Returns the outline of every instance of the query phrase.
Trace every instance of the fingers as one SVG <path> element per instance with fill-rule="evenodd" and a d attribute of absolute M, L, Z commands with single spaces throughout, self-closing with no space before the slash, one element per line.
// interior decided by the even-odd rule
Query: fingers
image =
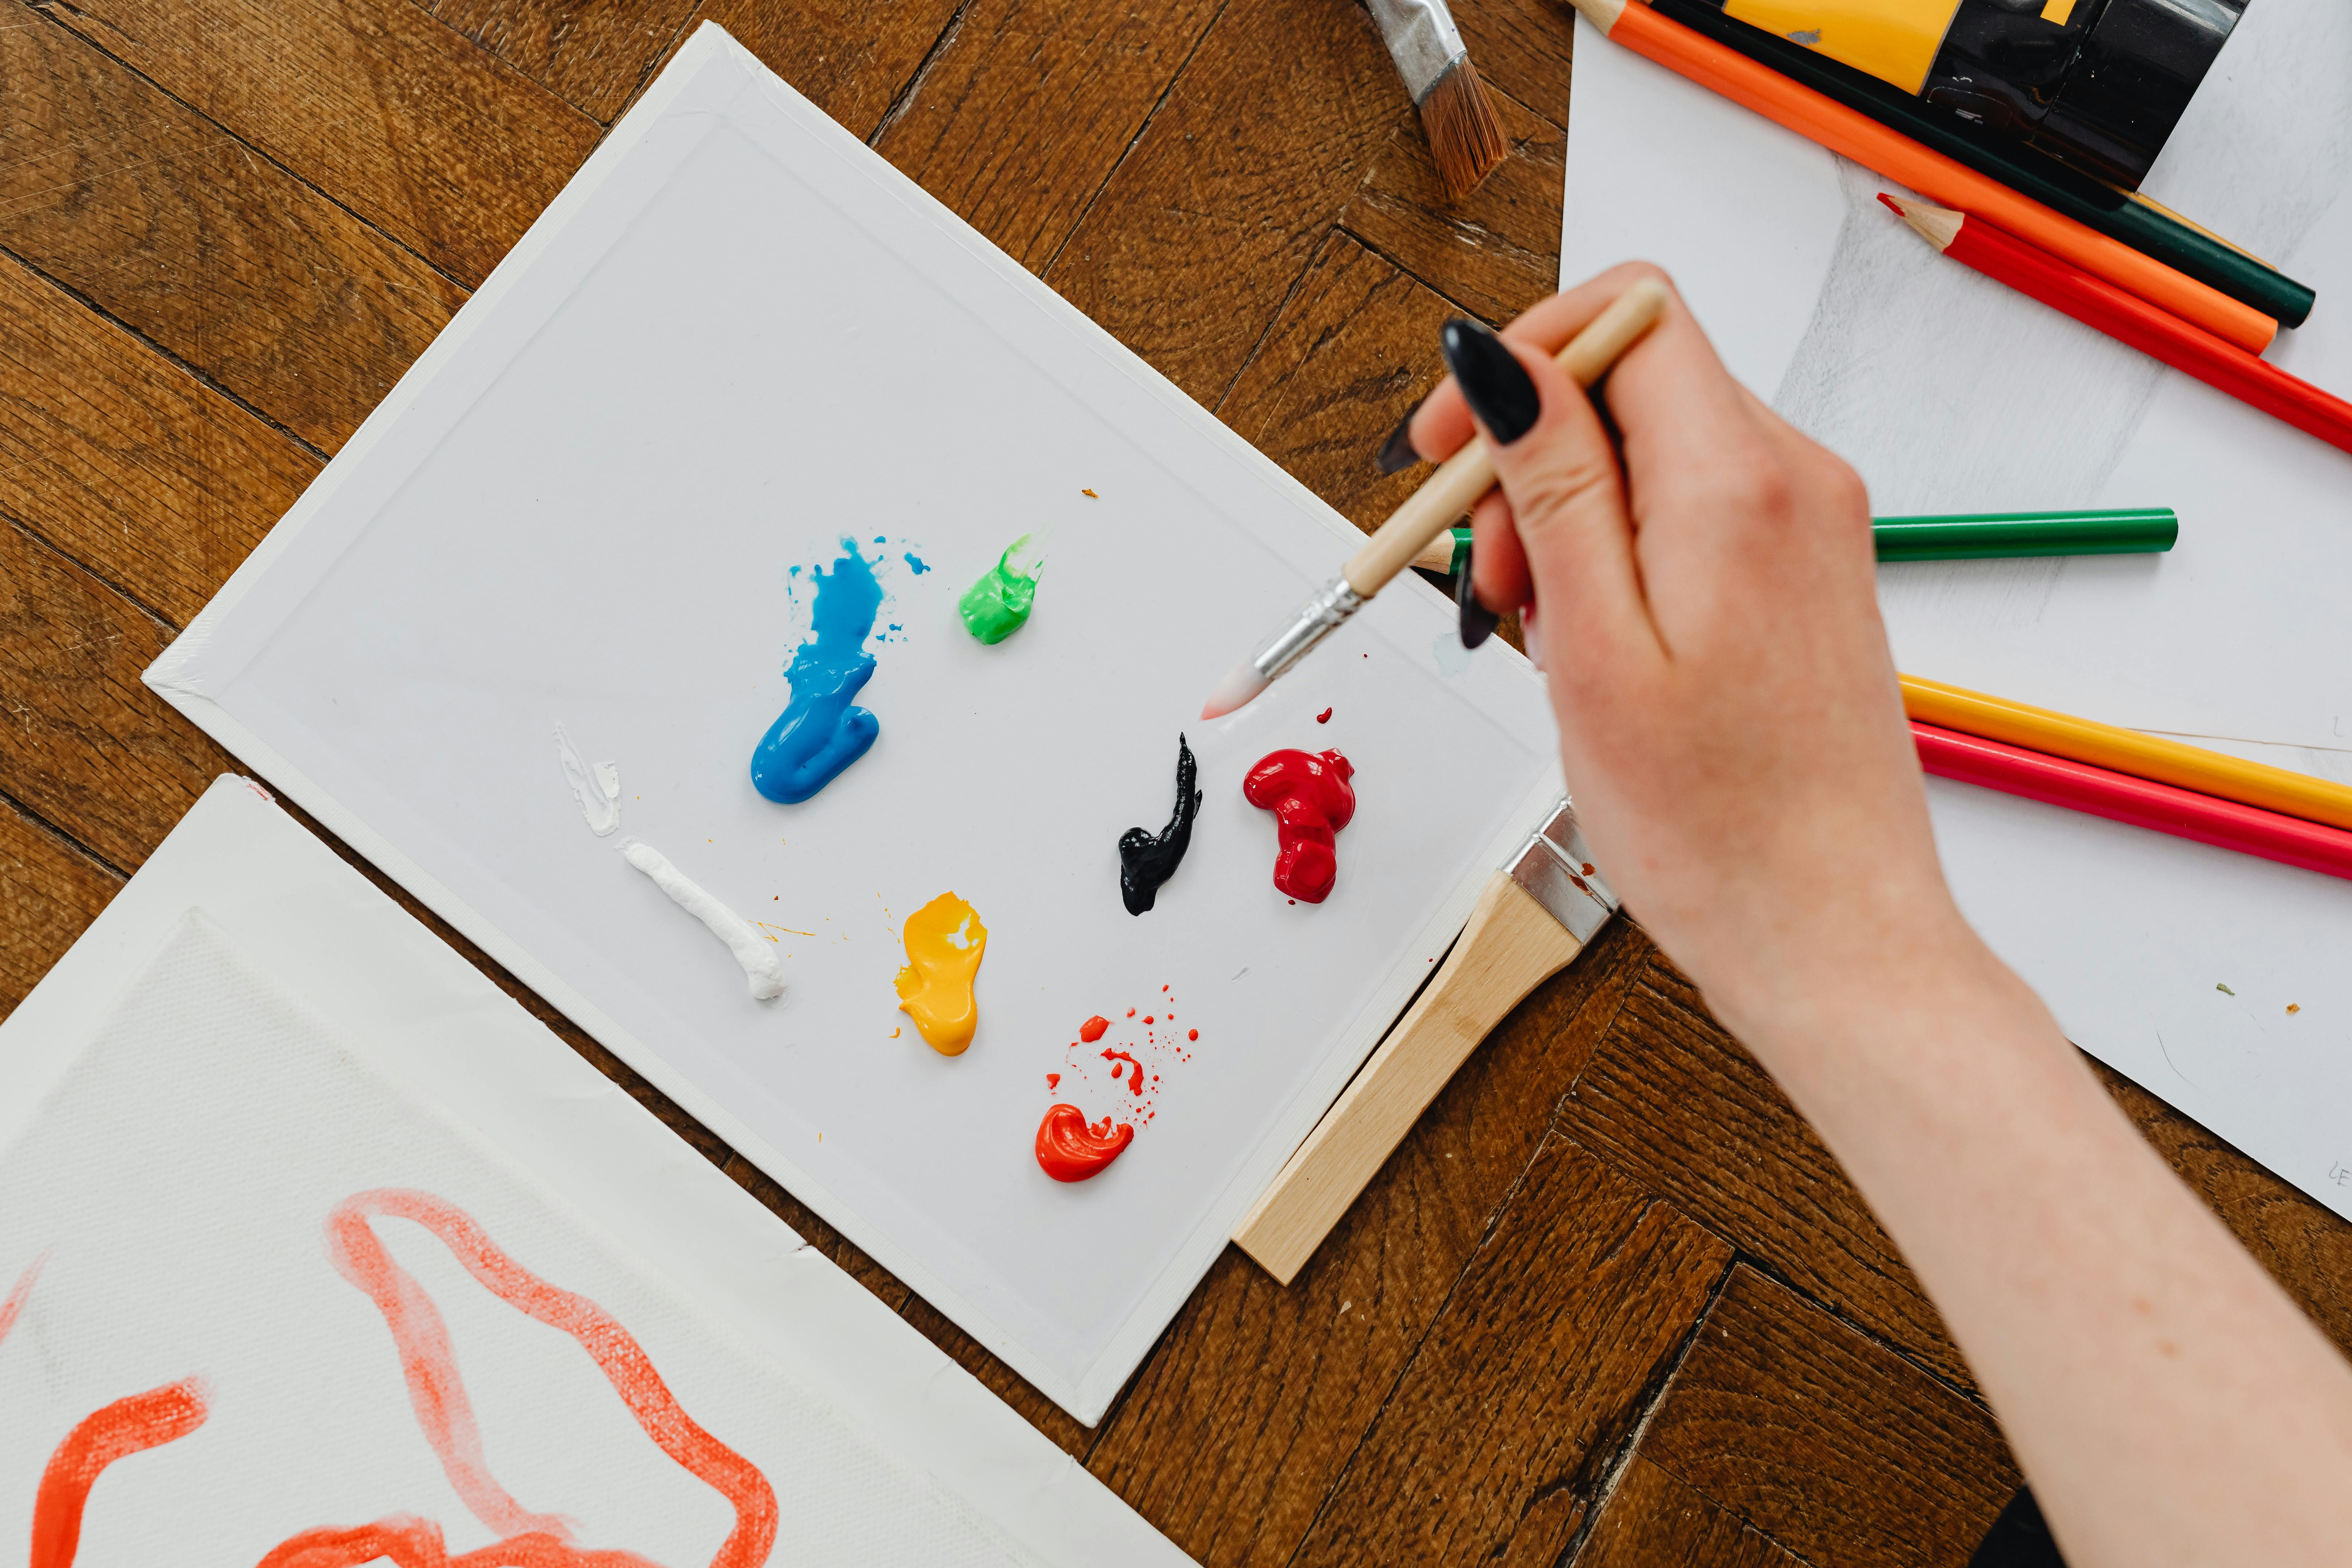
<path fill-rule="evenodd" d="M 1510 503 L 1499 488 L 1488 493 L 1474 509 L 1470 517 L 1475 539 L 1470 568 L 1479 604 L 1498 613 L 1532 603 L 1534 593 L 1533 580 L 1513 518 Z"/>
<path fill-rule="evenodd" d="M 1465 407 L 1477 409 L 1479 430 L 1491 447 L 1507 519 L 1487 500 L 1475 516 L 1474 582 L 1489 608 L 1509 608 L 1532 600 L 1542 606 L 1549 665 L 1570 662 L 1580 669 L 1612 665 L 1626 650 L 1627 638 L 1654 647 L 1633 560 L 1632 530 L 1615 452 L 1591 401 L 1542 348 L 1515 344 L 1464 325 L 1447 329 L 1447 358 L 1458 380 L 1469 383 Z M 1516 535 L 1520 556 L 1516 567 L 1501 540 L 1507 531 Z M 1526 571 L 1530 592 L 1521 598 L 1516 574 Z"/>
<path fill-rule="evenodd" d="M 1638 277 L 1665 278 L 1662 271 L 1649 263 L 1623 263 L 1575 288 L 1540 301 L 1502 330 L 1501 336 L 1513 343 L 1530 345 L 1550 354 L 1559 351 Z M 1408 425 L 1413 450 L 1425 459 L 1439 462 L 1454 452 L 1471 437 L 1472 417 L 1451 375 L 1425 399 Z"/>

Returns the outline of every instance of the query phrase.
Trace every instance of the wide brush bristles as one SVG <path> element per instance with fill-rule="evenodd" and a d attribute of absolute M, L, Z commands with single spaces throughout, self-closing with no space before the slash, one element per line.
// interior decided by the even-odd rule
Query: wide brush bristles
<path fill-rule="evenodd" d="M 1447 68 L 1420 103 L 1420 112 L 1438 174 L 1450 199 L 1467 195 L 1508 153 L 1508 145 L 1490 96 L 1472 61 L 1465 54 Z"/>

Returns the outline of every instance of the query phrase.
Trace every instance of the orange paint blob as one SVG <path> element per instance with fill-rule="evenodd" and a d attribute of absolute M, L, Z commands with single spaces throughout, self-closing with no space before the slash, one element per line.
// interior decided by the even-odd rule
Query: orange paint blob
<path fill-rule="evenodd" d="M 1192 1041 L 1197 1041 L 1199 1037 L 1199 1032 L 1197 1028 L 1193 1028 L 1188 1031 L 1188 1039 Z"/>
<path fill-rule="evenodd" d="M 973 984 L 986 945 L 987 931 L 973 908 L 950 890 L 931 900 L 907 919 L 901 932 L 909 963 L 898 972 L 896 982 L 901 1010 L 909 1015 L 924 1039 L 942 1055 L 959 1056 L 971 1044 L 979 1019 Z"/>
<path fill-rule="evenodd" d="M 1092 1043 L 1100 1039 L 1109 1027 L 1109 1021 L 1103 1016 L 1094 1016 L 1086 1020 L 1079 1032 L 1079 1037 L 1082 1042 Z"/>
<path fill-rule="evenodd" d="M 1133 1141 L 1134 1128 L 1123 1122 L 1114 1127 L 1108 1118 L 1089 1128 L 1083 1112 L 1075 1105 L 1057 1103 L 1048 1110 L 1037 1131 L 1034 1146 L 1037 1162 L 1047 1175 L 1057 1182 L 1073 1183 L 1087 1180 L 1108 1167 Z"/>

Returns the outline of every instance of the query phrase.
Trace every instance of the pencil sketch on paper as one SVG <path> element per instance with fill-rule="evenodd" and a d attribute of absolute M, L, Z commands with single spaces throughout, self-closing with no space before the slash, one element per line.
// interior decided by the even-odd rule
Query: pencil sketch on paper
<path fill-rule="evenodd" d="M 1847 160 L 1836 159 L 1843 226 L 1803 336 L 1770 401 L 1778 413 L 1856 466 L 1881 512 L 1950 510 L 1950 497 L 1967 495 L 1975 510 L 2092 506 L 2130 443 L 2165 372 L 2157 363 L 1936 254 L 1875 202 L 1879 191 L 1902 189 Z M 2344 188 L 2352 155 L 2352 11 L 2336 0 L 2265 0 L 2233 37 L 2150 177 L 2150 193 L 2265 258 L 2290 256 Z M 2040 576 L 2061 570 L 2054 559 L 2015 568 Z M 2263 83 L 2261 91 L 2231 90 L 2237 80 Z"/>
<path fill-rule="evenodd" d="M 387 1252 L 373 1228 L 375 1219 L 409 1220 L 433 1234 L 471 1277 L 502 1302 L 577 1341 L 657 1448 L 732 1505 L 736 1523 L 711 1560 L 709 1568 L 761 1568 L 779 1530 L 776 1496 L 762 1471 L 698 1426 L 677 1403 L 651 1361 L 628 1331 L 589 1299 L 552 1285 L 510 1258 L 466 1212 L 440 1197 L 415 1190 L 378 1189 L 355 1194 L 336 1206 L 326 1222 L 327 1255 L 339 1274 L 373 1301 L 391 1335 L 415 1416 L 451 1486 L 474 1517 L 502 1538 L 493 1545 L 451 1557 L 439 1522 L 401 1513 L 356 1527 L 315 1527 L 290 1536 L 264 1557 L 258 1568 L 351 1568 L 388 1560 L 399 1568 L 661 1568 L 653 1560 L 627 1551 L 579 1547 L 566 1519 L 527 1510 L 492 1477 L 444 1319 L 428 1294 Z M 78 1423 L 54 1450 L 37 1485 L 29 1568 L 72 1568 L 91 1487 L 108 1467 L 130 1456 L 174 1443 L 203 1427 L 210 1414 L 212 1391 L 202 1377 L 192 1377 L 115 1400 Z M 45 1257 L 28 1266 L 0 1306 L 1 1343 L 36 1285 Z"/>

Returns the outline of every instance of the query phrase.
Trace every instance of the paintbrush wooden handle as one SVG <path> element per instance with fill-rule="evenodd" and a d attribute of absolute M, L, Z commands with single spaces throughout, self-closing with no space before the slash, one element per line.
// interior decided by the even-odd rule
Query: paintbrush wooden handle
<path fill-rule="evenodd" d="M 1527 994 L 1577 957 L 1582 944 L 1505 871 L 1492 877 L 1444 964 L 1235 1229 L 1233 1239 L 1285 1285 L 1291 1280 L 1474 1048 Z"/>
<path fill-rule="evenodd" d="M 1361 597 L 1370 599 L 1409 565 L 1435 537 L 1464 516 L 1496 482 L 1491 455 L 1481 437 L 1475 437 L 1453 455 L 1370 536 L 1341 570 L 1350 587 Z M 1629 286 L 1558 353 L 1555 360 L 1580 386 L 1589 388 L 1658 321 L 1668 296 L 1662 283 L 1644 278 Z"/>

